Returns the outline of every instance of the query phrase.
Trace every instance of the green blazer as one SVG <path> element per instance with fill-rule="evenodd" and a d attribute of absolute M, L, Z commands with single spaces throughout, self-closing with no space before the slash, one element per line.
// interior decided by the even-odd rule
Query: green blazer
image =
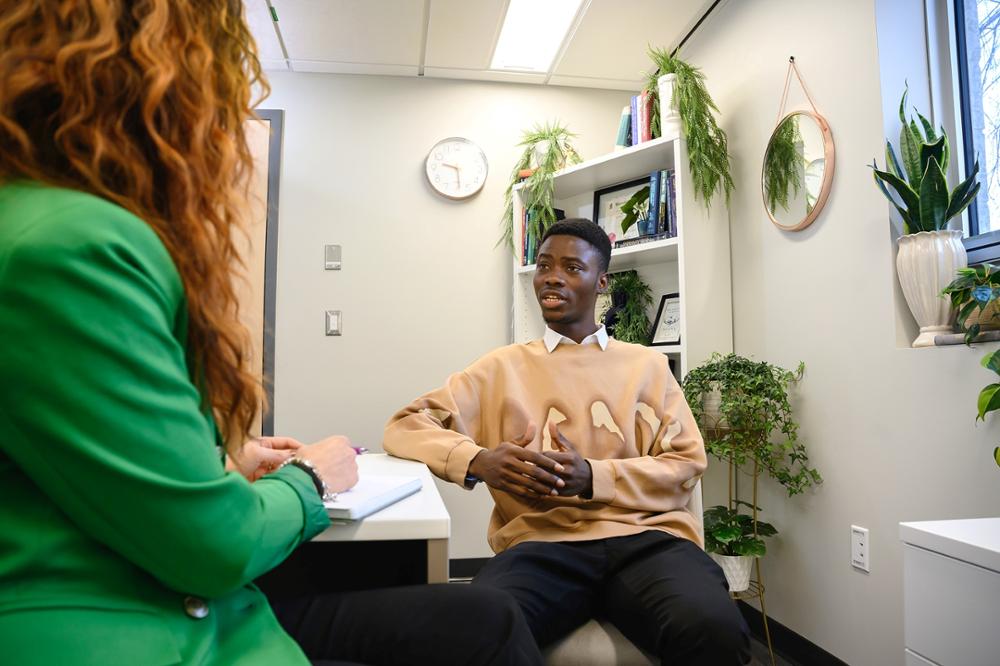
<path fill-rule="evenodd" d="M 165 247 L 147 224 L 118 206 L 90 195 L 24 181 L 0 186 L 0 651 L 11 664 L 37 665 L 307 664 L 304 654 L 278 624 L 264 596 L 250 582 L 282 561 L 295 547 L 330 524 L 308 474 L 289 466 L 252 484 L 223 468 L 213 422 L 200 408 L 200 393 L 190 380 L 185 355 L 187 313 L 181 279 Z"/>

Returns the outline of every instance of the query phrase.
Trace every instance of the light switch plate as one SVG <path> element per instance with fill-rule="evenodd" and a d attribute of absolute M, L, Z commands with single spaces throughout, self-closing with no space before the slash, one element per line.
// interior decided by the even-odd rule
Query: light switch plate
<path fill-rule="evenodd" d="M 329 244 L 324 246 L 324 266 L 325 270 L 341 270 L 341 258 L 342 250 L 340 245 Z"/>
<path fill-rule="evenodd" d="M 327 310 L 325 313 L 325 320 L 326 324 L 325 329 L 326 336 L 338 336 L 342 335 L 342 312 L 337 310 Z"/>
<path fill-rule="evenodd" d="M 870 573 L 869 548 L 869 529 L 853 525 L 851 526 L 852 556 L 851 563 L 854 568 Z"/>

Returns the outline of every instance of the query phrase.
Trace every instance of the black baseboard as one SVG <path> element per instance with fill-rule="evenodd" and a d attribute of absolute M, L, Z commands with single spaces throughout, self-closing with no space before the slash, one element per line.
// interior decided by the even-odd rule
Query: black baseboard
<path fill-rule="evenodd" d="M 768 627 L 775 653 L 795 666 L 848 666 L 846 663 L 780 623 L 768 617 Z M 764 630 L 761 611 L 740 600 L 738 606 L 746 621 L 754 638 L 766 646 L 767 642 Z"/>
<path fill-rule="evenodd" d="M 474 577 L 490 558 L 465 558 L 463 559 L 449 559 L 449 574 L 450 578 L 470 578 Z"/>

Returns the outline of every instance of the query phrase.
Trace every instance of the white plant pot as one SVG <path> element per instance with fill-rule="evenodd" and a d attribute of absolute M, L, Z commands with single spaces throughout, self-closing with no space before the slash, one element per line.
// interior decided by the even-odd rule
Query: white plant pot
<path fill-rule="evenodd" d="M 913 343 L 913 348 L 934 346 L 934 336 L 951 332 L 955 314 L 949 299 L 941 296 L 941 292 L 955 277 L 956 271 L 967 266 L 967 255 L 962 242 L 962 232 L 955 229 L 904 235 L 900 237 L 896 262 L 898 278 L 907 304 L 920 329 L 920 333 Z"/>
<path fill-rule="evenodd" d="M 710 428 L 724 429 L 728 429 L 728 423 L 721 413 L 721 404 L 722 396 L 717 384 L 714 387 L 710 392 L 706 392 L 702 397 L 702 405 L 705 425 Z"/>
<path fill-rule="evenodd" d="M 674 107 L 673 100 L 674 90 L 677 78 L 675 74 L 664 74 L 657 79 L 659 101 L 661 136 L 671 138 L 680 136 L 681 130 L 681 120 L 679 112 Z"/>
<path fill-rule="evenodd" d="M 709 553 L 710 557 L 722 568 L 728 583 L 731 592 L 742 592 L 747 590 L 749 586 L 749 580 L 754 558 L 750 556 L 727 556 L 714 553 Z"/>

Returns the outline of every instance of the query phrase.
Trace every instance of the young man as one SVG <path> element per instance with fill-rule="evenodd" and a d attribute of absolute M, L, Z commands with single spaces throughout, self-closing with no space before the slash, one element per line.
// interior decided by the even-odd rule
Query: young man
<path fill-rule="evenodd" d="M 640 346 L 609 339 L 604 327 L 595 324 L 595 297 L 607 289 L 610 242 L 598 226 L 589 220 L 576 219 L 556 223 L 543 235 L 533 285 L 547 327 L 543 339 L 496 349 L 395 415 L 386 426 L 384 446 L 388 453 L 425 462 L 437 476 L 469 488 L 481 480 L 488 485 L 496 503 L 487 533 L 495 553 L 473 582 L 502 588 L 517 597 L 539 646 L 545 647 L 596 615 L 610 620 L 634 643 L 671 664 L 740 664 L 750 660 L 746 625 L 729 597 L 721 569 L 702 551 L 695 518 L 686 508 L 692 490 L 707 466 L 702 437 L 664 355 Z"/>

